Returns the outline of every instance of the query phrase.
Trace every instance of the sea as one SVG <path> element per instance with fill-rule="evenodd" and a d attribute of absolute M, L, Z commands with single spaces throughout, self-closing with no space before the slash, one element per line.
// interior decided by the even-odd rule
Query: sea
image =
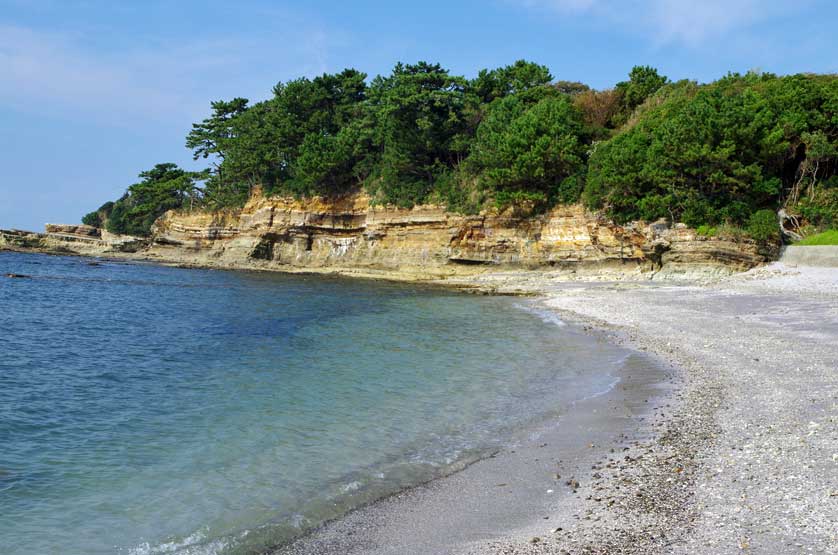
<path fill-rule="evenodd" d="M 457 470 L 482 457 L 515 444 L 522 432 L 555 420 L 582 400 L 609 391 L 615 384 L 627 351 L 580 332 L 531 299 L 471 295 L 436 287 L 310 275 L 192 269 L 98 259 L 0 252 L 0 553 L 6 555 L 95 554 L 262 554 L 360 505 Z M 6 278 L 7 272 L 29 277 Z"/>

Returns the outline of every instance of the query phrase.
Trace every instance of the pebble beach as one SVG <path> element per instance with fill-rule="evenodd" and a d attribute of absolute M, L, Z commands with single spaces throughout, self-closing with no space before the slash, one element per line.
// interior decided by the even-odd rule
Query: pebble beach
<path fill-rule="evenodd" d="M 541 274 L 486 276 L 475 284 L 497 293 L 536 294 L 563 319 L 607 340 L 632 348 L 656 362 L 623 377 L 620 386 L 588 407 L 588 414 L 610 414 L 583 422 L 567 421 L 519 446 L 454 475 L 363 508 L 284 549 L 281 553 L 459 554 L 629 554 L 838 553 L 838 276 L 833 269 L 789 266 L 777 263 L 734 276 L 681 282 L 568 282 L 565 276 Z M 498 494 L 498 485 L 510 483 L 523 492 L 511 502 Z M 465 503 L 462 498 L 475 495 L 481 503 Z M 547 503 L 534 491 L 554 494 Z M 511 513 L 495 508 L 506 505 Z"/>

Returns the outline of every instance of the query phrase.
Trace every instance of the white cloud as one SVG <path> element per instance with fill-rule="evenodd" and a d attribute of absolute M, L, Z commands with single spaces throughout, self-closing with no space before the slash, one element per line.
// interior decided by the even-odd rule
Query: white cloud
<path fill-rule="evenodd" d="M 266 97 L 277 80 L 325 71 L 331 43 L 321 30 L 300 27 L 279 37 L 231 36 L 209 40 L 158 39 L 153 37 L 137 37 L 132 47 L 115 50 L 88 47 L 88 38 L 79 32 L 69 33 L 43 30 L 0 23 L 0 102 L 16 110 L 32 113 L 52 113 L 67 117 L 88 118 L 109 124 L 124 125 L 186 117 L 192 118 L 207 111 L 209 101 L 226 96 Z"/>
<path fill-rule="evenodd" d="M 751 26 L 779 14 L 800 9 L 808 0 L 791 3 L 780 0 L 517 0 L 518 4 L 528 8 L 546 9 L 565 14 L 572 13 L 605 21 L 622 29 L 650 34 L 656 42 L 663 43 L 679 42 L 692 46 L 698 46 L 711 40 Z"/>
<path fill-rule="evenodd" d="M 768 11 L 761 9 L 757 0 L 703 0 L 699 2 L 689 2 L 681 0 L 655 0 L 650 2 L 648 17 L 660 39 L 664 41 L 681 41 L 691 44 L 698 44 L 714 36 L 720 36 L 738 28 L 746 27 L 768 16 Z"/>

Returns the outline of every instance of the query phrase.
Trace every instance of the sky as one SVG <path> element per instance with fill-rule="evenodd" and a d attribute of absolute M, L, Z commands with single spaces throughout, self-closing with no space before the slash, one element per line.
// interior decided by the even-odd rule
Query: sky
<path fill-rule="evenodd" d="M 672 79 L 690 78 L 706 83 L 731 72 L 758 70 L 783 74 L 802 72 L 838 73 L 838 2 L 831 0 L 425 0 L 421 2 L 311 0 L 304 2 L 249 0 L 0 0 L 0 228 L 42 230 L 45 223 L 74 223 L 107 200 L 117 199 L 142 171 L 160 162 L 174 162 L 190 169 L 200 169 L 183 143 L 192 123 L 207 117 L 210 101 L 241 96 L 257 101 L 269 97 L 276 82 L 354 67 L 372 76 L 388 73 L 396 62 L 436 61 L 457 74 L 473 77 L 480 69 L 503 66 L 522 58 L 547 65 L 556 79 L 581 81 L 601 90 L 623 80 L 633 65 L 651 65 Z"/>

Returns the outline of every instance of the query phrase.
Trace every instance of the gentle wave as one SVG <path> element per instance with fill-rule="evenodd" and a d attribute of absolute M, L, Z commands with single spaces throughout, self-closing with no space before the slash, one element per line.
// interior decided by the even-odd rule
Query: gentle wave
<path fill-rule="evenodd" d="M 562 320 L 554 311 L 531 304 L 516 303 L 514 306 L 517 308 L 538 316 L 543 322 L 561 327 L 567 326 L 567 323 Z"/>
<path fill-rule="evenodd" d="M 193 533 L 180 541 L 170 541 L 161 543 L 153 546 L 145 542 L 129 550 L 127 555 L 164 555 L 168 554 L 187 555 L 219 555 L 229 548 L 233 545 L 230 540 L 218 539 L 207 541 L 207 533 L 206 529 L 201 529 Z M 246 537 L 247 533 L 244 533 L 242 537 Z"/>

